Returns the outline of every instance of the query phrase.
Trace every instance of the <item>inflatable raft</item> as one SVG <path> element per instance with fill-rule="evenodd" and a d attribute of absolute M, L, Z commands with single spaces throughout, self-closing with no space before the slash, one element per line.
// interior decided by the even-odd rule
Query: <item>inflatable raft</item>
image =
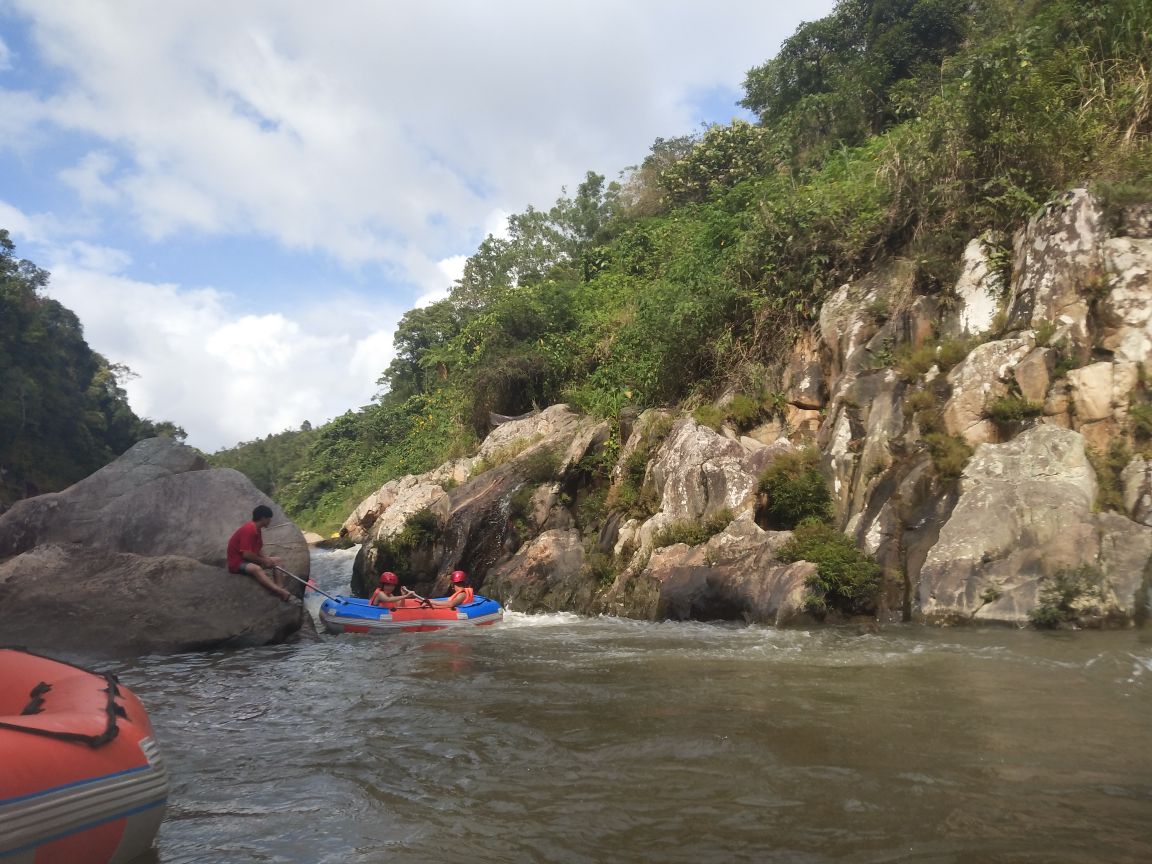
<path fill-rule="evenodd" d="M 121 864 L 149 850 L 164 816 L 169 780 L 148 718 L 139 700 L 111 674 L 101 674 L 17 649 L 0 649 L 0 864 Z"/>
<path fill-rule="evenodd" d="M 491 625 L 500 621 L 504 614 L 499 602 L 476 594 L 472 602 L 452 608 L 441 608 L 424 606 L 415 601 L 406 601 L 398 608 L 392 610 L 372 605 L 366 599 L 338 597 L 326 599 L 320 609 L 320 621 L 329 633 L 373 633 L 430 631 L 447 628 Z"/>

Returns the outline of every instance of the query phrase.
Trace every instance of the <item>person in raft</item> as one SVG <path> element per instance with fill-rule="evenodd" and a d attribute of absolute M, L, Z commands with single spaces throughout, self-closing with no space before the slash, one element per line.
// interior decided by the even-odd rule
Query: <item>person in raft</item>
<path fill-rule="evenodd" d="M 414 595 L 409 589 L 403 588 L 400 593 L 396 593 L 399 586 L 399 580 L 395 573 L 387 570 L 380 575 L 379 586 L 370 597 L 370 605 L 381 606 L 388 608 L 395 608 L 402 603 L 400 602 Z"/>
<path fill-rule="evenodd" d="M 269 526 L 274 512 L 267 505 L 259 505 L 252 511 L 252 519 L 234 532 L 227 543 L 227 564 L 229 572 L 249 575 L 264 588 L 286 602 L 292 601 L 293 596 L 274 576 L 270 576 L 264 568 L 276 568 L 281 562 L 279 558 L 262 555 L 262 529 Z"/>
<path fill-rule="evenodd" d="M 457 570 L 452 573 L 451 578 L 452 593 L 449 597 L 431 599 L 427 601 L 432 607 L 450 608 L 472 602 L 474 598 L 474 590 L 469 586 L 467 576 L 463 571 Z"/>

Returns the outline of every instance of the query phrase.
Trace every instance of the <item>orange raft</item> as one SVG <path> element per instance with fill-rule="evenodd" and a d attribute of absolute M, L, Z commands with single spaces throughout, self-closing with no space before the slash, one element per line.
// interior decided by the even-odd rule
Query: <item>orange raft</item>
<path fill-rule="evenodd" d="M 163 817 L 168 793 L 168 777 L 153 736 L 152 726 L 139 700 L 110 674 L 101 674 L 17 649 L 0 649 L 0 864 L 117 864 L 129 861 L 150 849 Z"/>

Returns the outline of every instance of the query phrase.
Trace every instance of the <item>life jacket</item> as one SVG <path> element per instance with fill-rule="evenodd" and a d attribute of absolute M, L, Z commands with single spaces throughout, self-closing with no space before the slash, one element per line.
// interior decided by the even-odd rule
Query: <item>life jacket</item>
<path fill-rule="evenodd" d="M 465 586 L 463 587 L 454 589 L 453 599 L 459 594 L 464 594 L 464 599 L 455 605 L 465 605 L 473 602 L 475 594 L 473 588 Z"/>

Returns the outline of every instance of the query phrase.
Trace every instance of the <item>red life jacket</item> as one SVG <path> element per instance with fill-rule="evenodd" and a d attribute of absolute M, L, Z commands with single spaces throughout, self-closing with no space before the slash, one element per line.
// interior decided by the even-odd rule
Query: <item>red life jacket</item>
<path fill-rule="evenodd" d="M 464 595 L 464 599 L 453 605 L 465 605 L 474 601 L 474 590 L 470 587 L 465 586 L 463 587 L 458 587 L 454 589 L 453 599 L 455 600 L 458 595 L 462 594 Z"/>

